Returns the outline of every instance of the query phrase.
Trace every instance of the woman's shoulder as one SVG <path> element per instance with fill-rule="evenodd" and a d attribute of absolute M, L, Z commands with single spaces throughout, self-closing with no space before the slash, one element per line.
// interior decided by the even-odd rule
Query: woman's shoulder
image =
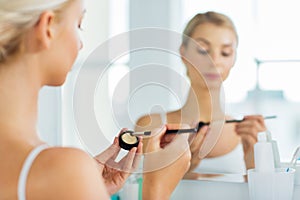
<path fill-rule="evenodd" d="M 42 151 L 33 164 L 28 179 L 27 195 L 34 194 L 34 199 L 95 199 L 96 197 L 101 198 L 101 194 L 107 194 L 100 172 L 98 170 L 96 162 L 86 153 L 79 149 L 73 148 L 53 147 Z"/>
<path fill-rule="evenodd" d="M 56 167 L 62 169 L 68 168 L 70 170 L 78 170 L 78 172 L 84 170 L 88 167 L 96 167 L 95 161 L 94 161 L 92 157 L 87 154 L 87 153 L 80 149 L 71 147 L 52 147 L 43 151 L 39 157 L 38 156 L 37 163 L 39 160 L 42 164 L 46 164 L 45 167 L 49 167 L 48 170 L 58 170 L 54 168 Z M 84 168 L 81 167 L 84 166 Z"/>
<path fill-rule="evenodd" d="M 56 167 L 56 166 L 61 168 L 73 166 L 72 168 L 75 170 L 78 168 L 80 169 L 80 164 L 90 165 L 94 162 L 91 161 L 93 160 L 87 153 L 80 149 L 71 147 L 49 147 L 40 153 L 40 154 L 37 158 L 36 162 L 40 162 L 40 164 L 48 164 L 44 167 L 49 167 L 48 171 L 49 170 L 51 170 L 51 167 Z M 75 163 L 73 162 L 77 163 L 78 166 L 71 165 L 71 163 Z"/>
<path fill-rule="evenodd" d="M 135 130 L 138 131 L 149 130 L 160 127 L 162 125 L 168 123 L 180 123 L 181 115 L 180 110 L 175 110 L 177 111 L 173 111 L 166 113 L 155 113 L 147 115 L 145 115 L 141 117 L 137 120 Z"/>
<path fill-rule="evenodd" d="M 159 114 L 148 114 L 150 115 L 146 115 L 142 116 L 137 120 L 135 128 L 136 131 L 151 130 L 153 128 L 158 127 L 163 124 L 162 123 L 161 115 Z"/>
<path fill-rule="evenodd" d="M 40 153 L 42 154 L 41 158 L 46 157 L 51 157 L 54 159 L 58 159 L 58 160 L 62 157 L 66 158 L 67 159 L 74 159 L 78 161 L 78 160 L 80 161 L 82 159 L 91 159 L 91 157 L 84 151 L 78 148 L 72 147 L 52 147 L 50 146 Z M 70 155 L 74 155 L 75 154 L 78 156 L 76 157 Z M 64 157 L 66 156 L 71 156 L 69 157 Z M 62 161 L 64 161 L 63 159 Z"/>

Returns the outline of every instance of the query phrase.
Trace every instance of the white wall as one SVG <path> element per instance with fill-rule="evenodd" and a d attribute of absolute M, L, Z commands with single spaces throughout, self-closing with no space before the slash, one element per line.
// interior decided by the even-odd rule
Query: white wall
<path fill-rule="evenodd" d="M 57 87 L 58 88 L 50 87 L 44 87 L 40 92 L 39 96 L 38 107 L 38 123 L 37 125 L 38 131 L 42 139 L 48 142 L 49 144 L 54 145 L 61 145 L 62 143 L 61 119 L 61 88 Z"/>

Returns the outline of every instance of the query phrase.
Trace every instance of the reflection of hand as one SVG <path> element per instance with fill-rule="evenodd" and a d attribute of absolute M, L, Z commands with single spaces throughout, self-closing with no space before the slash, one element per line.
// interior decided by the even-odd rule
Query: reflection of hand
<path fill-rule="evenodd" d="M 189 169 L 186 175 L 185 174 L 185 178 L 189 176 L 188 172 L 189 173 L 191 172 L 199 165 L 200 161 L 199 155 L 201 146 L 204 140 L 204 138 L 208 130 L 208 126 L 203 126 L 199 131 L 197 134 L 191 134 L 189 139 L 191 143 L 190 145 L 191 155 L 191 164 Z"/>
<path fill-rule="evenodd" d="M 237 134 L 241 137 L 242 145 L 243 143 L 244 157 L 247 169 L 254 168 L 254 145 L 257 141 L 257 135 L 258 133 L 266 130 L 266 126 L 265 125 L 263 116 L 259 115 L 252 115 L 250 116 L 245 116 L 243 121 L 239 123 L 236 124 L 235 130 Z"/>
<path fill-rule="evenodd" d="M 138 166 L 140 158 L 142 151 L 142 142 L 140 142 L 138 148 L 135 147 L 130 150 L 126 156 L 122 158 L 119 162 L 114 162 L 119 153 L 120 149 L 117 136 L 115 138 L 113 144 L 109 147 L 103 152 L 96 156 L 95 157 L 96 162 L 97 160 L 99 170 L 103 177 L 109 194 L 113 194 L 119 190 L 124 184 L 127 178 L 129 177 L 130 173 L 134 171 Z M 126 129 L 122 129 L 121 133 Z"/>
<path fill-rule="evenodd" d="M 147 146 L 148 151 L 145 155 L 144 162 L 144 168 L 145 172 L 143 178 L 143 200 L 147 200 L 158 199 L 162 200 L 170 198 L 172 192 L 187 170 L 189 166 L 190 158 L 190 153 L 188 143 L 188 134 L 175 134 L 165 135 L 166 129 L 177 129 L 180 127 L 177 125 L 168 125 L 157 131 L 155 135 L 148 139 Z"/>

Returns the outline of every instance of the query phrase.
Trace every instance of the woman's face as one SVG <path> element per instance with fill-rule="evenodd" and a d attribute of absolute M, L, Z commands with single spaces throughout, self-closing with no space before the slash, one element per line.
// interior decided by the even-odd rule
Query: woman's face
<path fill-rule="evenodd" d="M 228 77 L 230 69 L 231 69 L 235 62 L 236 53 L 237 39 L 235 34 L 232 29 L 224 26 L 218 26 L 211 23 L 205 23 L 197 26 L 191 36 L 192 39 L 189 39 L 187 46 L 181 46 L 181 53 L 184 62 L 187 67 L 189 76 L 190 76 L 192 83 L 200 84 L 200 86 L 211 88 L 219 88 L 222 82 Z"/>
<path fill-rule="evenodd" d="M 49 59 L 52 59 L 51 63 L 48 67 L 47 73 L 48 75 L 48 84 L 53 85 L 59 85 L 63 84 L 67 75 L 75 61 L 77 57 L 79 51 L 82 47 L 82 42 L 80 38 L 79 33 L 81 28 L 81 24 L 84 13 L 85 12 L 82 0 L 76 0 L 69 5 L 60 18 L 55 27 L 55 38 L 53 44 L 49 53 Z"/>

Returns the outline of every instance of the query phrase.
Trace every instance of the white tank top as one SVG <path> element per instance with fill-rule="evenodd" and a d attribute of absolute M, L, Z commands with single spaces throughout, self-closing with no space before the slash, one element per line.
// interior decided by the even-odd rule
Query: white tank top
<path fill-rule="evenodd" d="M 241 143 L 239 143 L 232 151 L 224 155 L 212 158 L 207 158 L 203 159 L 194 171 L 200 173 L 216 173 L 235 174 L 246 174 L 246 166 L 244 160 L 244 155 L 243 148 Z"/>
<path fill-rule="evenodd" d="M 19 177 L 18 186 L 18 200 L 26 200 L 26 186 L 27 178 L 28 174 L 33 162 L 40 152 L 49 147 L 47 144 L 43 144 L 39 146 L 38 146 L 32 150 L 26 159 L 24 163 Z"/>

